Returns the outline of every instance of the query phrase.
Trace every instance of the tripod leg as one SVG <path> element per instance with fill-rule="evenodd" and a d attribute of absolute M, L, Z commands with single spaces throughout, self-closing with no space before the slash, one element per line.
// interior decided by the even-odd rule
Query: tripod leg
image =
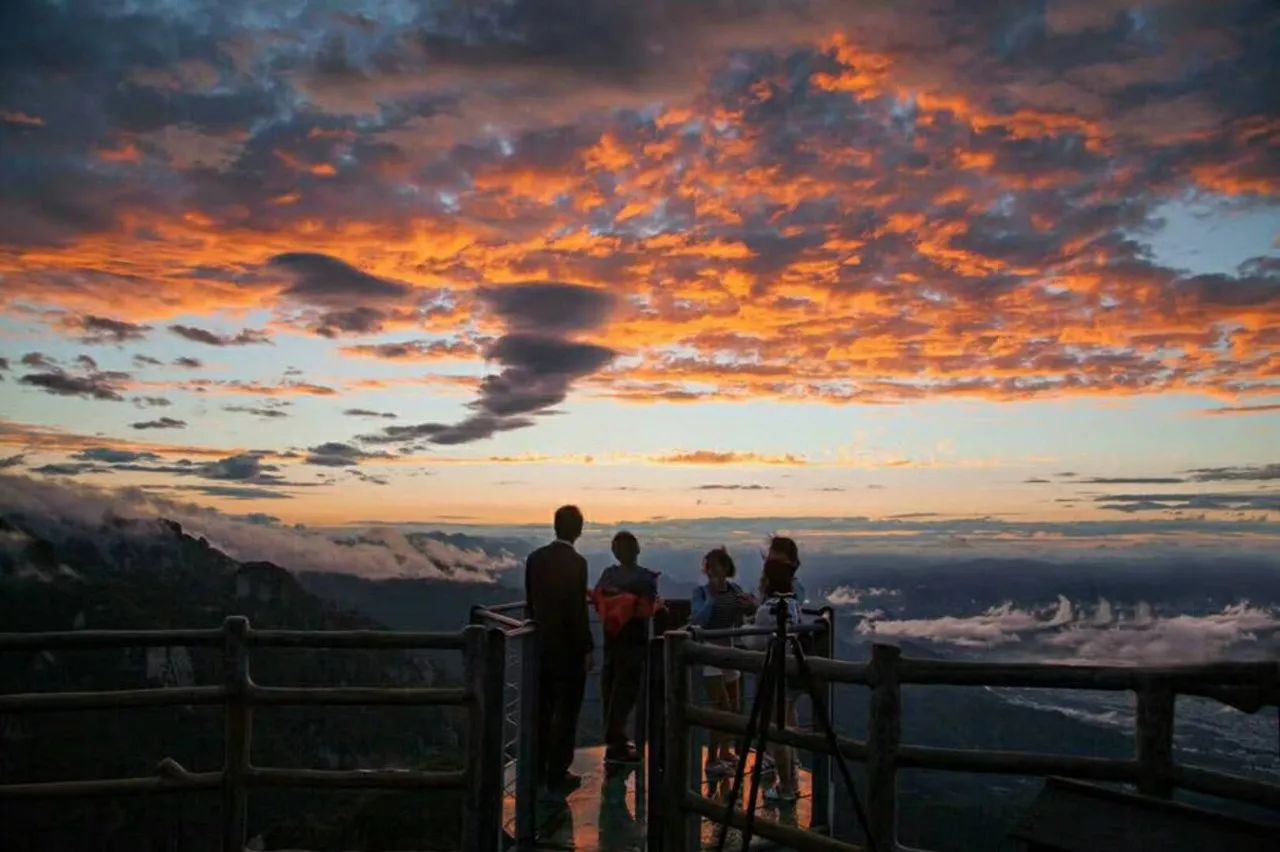
<path fill-rule="evenodd" d="M 755 798 L 760 792 L 760 774 L 763 770 L 765 752 L 769 746 L 769 716 L 774 694 L 782 688 L 777 677 L 777 664 L 781 659 L 783 667 L 786 667 L 787 656 L 785 647 L 778 647 L 776 642 L 771 641 L 764 657 L 764 667 L 760 672 L 760 682 L 756 690 L 756 699 L 762 708 L 759 731 L 756 735 L 755 760 L 751 761 L 751 787 L 741 809 L 745 811 L 742 829 L 742 852 L 751 847 L 751 838 L 755 833 Z M 745 752 L 741 757 L 742 762 L 746 760 Z"/>
<path fill-rule="evenodd" d="M 730 795 L 727 802 L 724 819 L 721 824 L 716 848 L 718 852 L 723 852 L 727 838 L 728 829 L 732 821 L 732 814 L 742 790 L 746 756 L 750 750 L 753 739 L 757 737 L 757 732 L 767 726 L 766 710 L 769 706 L 765 689 L 765 679 L 762 674 L 761 683 L 753 699 L 746 729 L 739 745 L 739 761 L 735 769 Z M 771 647 L 766 650 L 763 672 L 770 672 L 770 665 L 775 650 Z M 753 785 L 758 784 L 759 761 L 752 769 Z M 765 726 L 761 726 L 762 716 L 765 716 Z"/>
<path fill-rule="evenodd" d="M 813 703 L 813 715 L 821 727 L 829 750 L 836 763 L 853 802 L 855 813 L 864 831 L 869 852 L 879 852 L 869 828 L 868 821 L 845 758 L 839 751 L 837 739 L 827 707 L 820 690 L 816 688 L 813 675 L 806 656 L 797 637 L 788 637 L 802 682 Z"/>

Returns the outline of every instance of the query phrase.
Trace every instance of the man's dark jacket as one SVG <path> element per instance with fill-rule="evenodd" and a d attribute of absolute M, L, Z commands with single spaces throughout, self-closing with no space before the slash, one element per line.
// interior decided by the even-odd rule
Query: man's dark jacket
<path fill-rule="evenodd" d="M 527 559 L 525 581 L 526 595 L 531 617 L 537 621 L 543 670 L 568 673 L 580 671 L 584 665 L 586 655 L 594 649 L 588 618 L 587 561 L 570 545 L 560 540 L 533 551 Z"/>

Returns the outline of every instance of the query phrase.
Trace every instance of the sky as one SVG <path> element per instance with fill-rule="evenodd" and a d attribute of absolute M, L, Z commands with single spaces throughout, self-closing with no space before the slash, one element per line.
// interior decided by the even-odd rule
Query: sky
<path fill-rule="evenodd" d="M 595 523 L 723 518 L 898 520 L 986 518 L 1027 528 L 1184 531 L 1189 540 L 1241 530 L 1275 544 L 1280 509 L 1280 11 L 1264 2 L 712 2 L 561 0 L 326 2 L 10 0 L 0 10 L 0 466 L 6 474 L 117 489 L 315 525 L 379 522 L 512 524 L 544 521 L 559 502 L 578 502 Z"/>

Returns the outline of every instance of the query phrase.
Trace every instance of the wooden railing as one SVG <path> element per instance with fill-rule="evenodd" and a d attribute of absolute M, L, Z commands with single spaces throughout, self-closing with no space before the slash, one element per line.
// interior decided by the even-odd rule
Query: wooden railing
<path fill-rule="evenodd" d="M 539 637 L 535 622 L 527 617 L 527 606 L 521 601 L 493 606 L 474 606 L 471 611 L 470 623 L 495 628 L 503 632 L 505 639 L 504 677 L 497 707 L 502 720 L 501 762 L 502 776 L 501 796 L 514 801 L 514 819 L 509 828 L 518 850 L 535 849 L 538 796 L 538 739 Z"/>
<path fill-rule="evenodd" d="M 1280 665 L 1276 661 L 1151 668 L 1072 665 L 955 662 L 902 658 L 897 647 L 876 644 L 867 663 L 811 658 L 812 672 L 822 683 L 870 686 L 868 739 L 836 738 L 840 756 L 865 763 L 867 828 L 878 852 L 896 851 L 897 771 L 906 768 L 1040 776 L 1051 775 L 1135 784 L 1141 794 L 1167 798 L 1175 787 L 1280 809 L 1280 786 L 1220 772 L 1180 765 L 1173 760 L 1172 738 L 1176 694 L 1212 697 L 1249 711 L 1280 703 Z M 901 744 L 901 686 L 915 684 L 1132 691 L 1137 694 L 1136 749 L 1132 760 L 1002 751 L 948 749 Z M 759 673 L 765 654 L 693 641 L 687 631 L 671 631 L 664 636 L 665 733 L 662 760 L 662 852 L 690 852 L 699 848 L 700 818 L 723 819 L 727 806 L 700 795 L 700 772 L 689 738 L 693 727 L 736 734 L 745 732 L 747 717 L 693 704 L 690 674 L 699 664 Z M 862 848 L 821 834 L 757 817 L 754 832 L 795 849 L 856 851 Z M 819 754 L 831 754 L 824 737 L 814 732 L 770 728 L 770 739 Z M 742 825 L 746 815 L 736 807 L 730 816 L 735 825 Z M 788 659 L 788 673 L 796 673 L 795 661 Z"/>
<path fill-rule="evenodd" d="M 143 647 L 221 647 L 223 680 L 219 685 L 84 692 L 0 694 L 0 714 L 105 708 L 206 705 L 224 706 L 224 764 L 220 771 L 190 772 L 169 757 L 161 761 L 153 777 L 0 784 L 0 798 L 83 796 L 221 790 L 224 850 L 243 852 L 246 840 L 248 795 L 251 790 L 269 788 L 463 790 L 462 848 L 495 852 L 501 847 L 502 773 L 504 632 L 476 624 L 452 633 L 265 630 L 253 629 L 245 617 L 231 616 L 220 629 L 190 630 L 96 631 L 0 634 L 0 652 Z M 469 759 L 465 769 L 456 771 L 295 769 L 255 766 L 250 759 L 254 707 L 282 705 L 457 706 L 467 710 Z M 250 652 L 256 648 L 426 649 L 460 651 L 465 662 L 463 687 L 277 687 L 258 685 L 250 676 Z"/>

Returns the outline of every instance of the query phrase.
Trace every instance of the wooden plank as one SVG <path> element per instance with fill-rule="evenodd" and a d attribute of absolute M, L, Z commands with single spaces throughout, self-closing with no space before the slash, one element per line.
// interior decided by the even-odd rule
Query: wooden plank
<path fill-rule="evenodd" d="M 725 646 L 694 642 L 688 642 L 686 655 L 690 663 L 708 665 L 756 673 L 761 671 L 764 660 L 764 653 Z M 812 657 L 809 661 L 811 670 L 816 678 L 828 681 L 864 685 L 868 683 L 868 664 Z M 787 671 L 789 675 L 799 674 L 794 658 L 787 657 Z"/>
<path fill-rule="evenodd" d="M 745 734 L 748 719 L 745 715 L 692 704 L 685 707 L 685 719 L 688 724 L 701 726 L 712 730 L 741 735 Z M 780 729 L 771 723 L 768 730 L 769 741 L 793 746 L 817 754 L 828 754 L 827 740 L 822 734 L 799 731 L 787 728 Z M 840 753 L 848 759 L 861 761 L 867 757 L 867 746 L 864 742 L 844 737 L 837 737 Z"/>
<path fill-rule="evenodd" d="M 264 706 L 275 705 L 291 705 L 436 706 L 462 705 L 469 696 L 464 688 L 441 688 L 307 687 L 267 687 L 252 685 L 247 692 L 247 699 L 251 704 Z"/>
<path fill-rule="evenodd" d="M 1138 763 L 1133 760 L 1099 758 L 1011 751 L 953 749 L 906 745 L 901 745 L 897 754 L 898 768 L 934 769 L 947 771 L 1037 776 L 1056 775 L 1077 778 L 1123 782 L 1135 782 L 1138 777 Z"/>
<path fill-rule="evenodd" d="M 0 651 L 28 651 L 82 649 L 97 649 L 131 647 L 163 647 L 167 646 L 186 647 L 217 647 L 223 643 L 223 631 L 218 628 L 208 629 L 141 630 L 86 630 L 51 632 L 12 632 L 0 633 Z"/>
<path fill-rule="evenodd" d="M 1280 786 L 1234 775 L 1198 768 L 1175 765 L 1172 772 L 1176 785 L 1186 789 L 1260 805 L 1280 810 Z"/>
<path fill-rule="evenodd" d="M 244 777 L 250 787 L 338 789 L 464 789 L 468 775 L 462 771 L 426 771 L 391 769 L 365 770 L 325 770 L 313 769 L 250 767 Z"/>
<path fill-rule="evenodd" d="M 699 844 L 696 818 L 691 818 L 686 809 L 687 780 L 691 774 L 693 762 L 689 746 L 689 734 L 685 713 L 690 698 L 690 671 L 684 656 L 686 647 L 694 647 L 684 631 L 672 631 L 665 634 L 664 678 L 665 694 L 665 724 L 662 811 L 663 818 L 662 852 L 696 852 Z"/>
<path fill-rule="evenodd" d="M 520 703 L 518 757 L 516 768 L 516 837 L 518 850 L 532 850 L 536 844 L 539 772 L 537 764 L 538 750 L 538 726 L 540 670 L 540 635 L 536 628 L 536 622 L 529 621 L 530 633 L 514 640 L 510 633 L 507 640 L 521 642 L 521 675 L 519 699 Z"/>
<path fill-rule="evenodd" d="M 1139 765 L 1138 790 L 1145 795 L 1168 798 L 1172 795 L 1173 735 L 1175 708 L 1175 696 L 1168 683 L 1160 680 L 1152 680 L 1138 690 L 1135 721 L 1136 729 L 1135 741 L 1137 761 Z"/>
<path fill-rule="evenodd" d="M 842 842 L 826 836 L 776 822 L 756 814 L 753 819 L 753 831 L 756 835 L 802 852 L 863 852 L 863 847 Z M 720 822 L 724 820 L 726 813 L 725 803 L 718 802 L 687 790 L 683 807 L 696 814 Z M 730 825 L 740 829 L 745 828 L 745 812 L 736 806 L 729 815 Z"/>
<path fill-rule="evenodd" d="M 465 641 L 461 632 L 407 632 L 379 630 L 308 631 L 304 630 L 250 630 L 246 637 L 247 644 L 260 647 L 352 648 L 371 650 L 384 649 L 421 649 L 460 650 L 464 648 Z"/>
<path fill-rule="evenodd" d="M 1254 685 L 1273 681 L 1277 664 L 1272 662 L 1246 663 L 1221 663 L 1187 666 L 1152 667 L 1098 666 L 1031 663 L 985 663 L 904 658 L 899 661 L 899 682 L 906 684 L 961 685 L 1113 690 L 1136 690 L 1152 679 L 1165 681 L 1177 692 L 1183 684 Z"/>
<path fill-rule="evenodd" d="M 896 849 L 896 782 L 897 760 L 901 734 L 901 699 L 897 669 L 901 653 L 896 646 L 873 644 L 869 675 L 872 683 L 869 710 L 866 770 L 867 794 L 867 831 L 872 841 L 871 846 L 878 852 L 891 852 Z"/>
<path fill-rule="evenodd" d="M 501 830 L 502 787 L 503 671 L 505 663 L 502 631 L 471 624 L 463 632 L 466 640 L 465 661 L 465 679 L 470 700 L 469 705 L 467 747 L 470 758 L 466 775 L 463 821 L 463 848 L 480 852 L 494 852 L 498 849 Z"/>
<path fill-rule="evenodd" d="M 129 707 L 175 706 L 221 704 L 228 695 L 223 685 L 125 690 L 4 694 L 0 696 L 0 713 L 12 713 L 99 709 L 111 709 Z"/>
<path fill-rule="evenodd" d="M 247 789 L 245 778 L 250 766 L 252 712 L 245 699 L 247 690 L 250 684 L 248 654 L 245 638 L 249 630 L 249 620 L 242 616 L 230 616 L 224 622 L 224 644 L 223 663 L 224 685 L 227 695 L 225 710 L 224 739 L 224 763 L 222 777 L 223 852 L 243 852 L 247 834 Z"/>
<path fill-rule="evenodd" d="M 145 777 L 110 779 L 8 784 L 0 785 L 0 799 L 17 798 L 46 798 L 154 794 L 217 789 L 221 786 L 222 772 L 199 773 L 198 780 L 175 779 L 159 777 Z"/>

